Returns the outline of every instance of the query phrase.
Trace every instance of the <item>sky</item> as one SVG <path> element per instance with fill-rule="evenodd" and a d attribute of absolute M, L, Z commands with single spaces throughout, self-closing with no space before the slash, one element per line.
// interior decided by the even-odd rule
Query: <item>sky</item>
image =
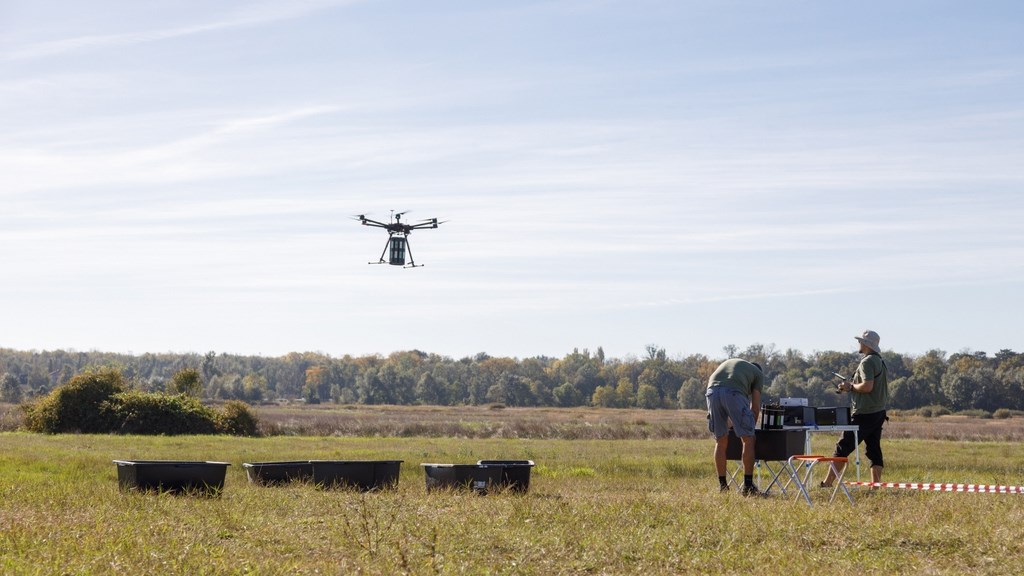
<path fill-rule="evenodd" d="M 1024 350 L 1024 4 L 1015 1 L 451 0 L 132 1 L 0 0 L 0 347 L 28 350 L 230 353 L 275 356 L 298 350 L 357 356 L 415 349 L 447 356 L 561 357 L 578 348 L 615 358 L 642 357 L 652 344 L 673 356 L 703 354 L 721 358 L 725 347 L 857 351 L 856 334 L 875 329 L 884 349 L 905 353 Z M 387 222 L 394 210 L 412 221 L 438 217 L 443 225 L 408 236 L 417 269 L 377 265 L 388 234 L 351 219 L 360 213 Z"/>

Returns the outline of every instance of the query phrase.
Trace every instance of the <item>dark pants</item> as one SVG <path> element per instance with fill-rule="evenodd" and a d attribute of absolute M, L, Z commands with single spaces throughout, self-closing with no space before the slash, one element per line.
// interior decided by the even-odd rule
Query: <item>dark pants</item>
<path fill-rule="evenodd" d="M 854 414 L 851 419 L 853 424 L 859 426 L 859 440 L 865 444 L 865 452 L 867 457 L 871 462 L 872 466 L 884 467 L 881 445 L 882 426 L 887 419 L 885 410 L 879 412 L 864 414 Z M 846 432 L 836 445 L 834 455 L 838 457 L 846 457 L 856 449 L 854 432 Z"/>

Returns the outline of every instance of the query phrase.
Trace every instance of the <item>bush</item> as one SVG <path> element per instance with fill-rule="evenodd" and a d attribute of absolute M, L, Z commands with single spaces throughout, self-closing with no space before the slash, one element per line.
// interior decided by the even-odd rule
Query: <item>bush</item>
<path fill-rule="evenodd" d="M 126 391 L 122 374 L 113 368 L 80 374 L 35 403 L 23 406 L 25 427 L 30 431 L 48 433 L 80 432 L 85 433 L 164 434 L 214 434 L 257 435 L 257 418 L 245 402 L 229 401 L 221 413 L 204 405 L 197 398 L 183 394 L 146 393 L 137 391 Z"/>
<path fill-rule="evenodd" d="M 921 416 L 929 418 L 934 417 L 938 417 L 951 414 L 950 410 L 942 406 L 937 405 L 935 406 L 926 406 L 919 409 L 918 412 Z"/>
<path fill-rule="evenodd" d="M 986 419 L 992 419 L 992 413 L 982 409 L 970 409 L 968 410 L 963 410 L 957 413 L 959 415 L 966 416 L 971 418 Z"/>
<path fill-rule="evenodd" d="M 1012 411 L 1006 408 L 1001 408 L 993 411 L 992 417 L 996 419 L 1008 419 L 1012 417 Z"/>
<path fill-rule="evenodd" d="M 68 432 L 97 433 L 110 432 L 113 428 L 100 407 L 112 397 L 124 390 L 124 381 L 120 372 L 114 369 L 100 369 L 79 374 L 40 400 L 23 407 L 25 418 L 25 425 L 30 431 L 46 433 L 64 433 Z"/>
<path fill-rule="evenodd" d="M 112 425 L 112 431 L 129 434 L 213 434 L 218 432 L 218 413 L 195 398 L 184 395 L 171 395 L 159 393 L 145 393 L 132 391 L 116 394 L 101 407 L 106 418 Z"/>
<path fill-rule="evenodd" d="M 248 404 L 237 400 L 231 400 L 226 402 L 223 408 L 217 417 L 217 428 L 220 433 L 241 436 L 258 436 L 258 418 Z"/>

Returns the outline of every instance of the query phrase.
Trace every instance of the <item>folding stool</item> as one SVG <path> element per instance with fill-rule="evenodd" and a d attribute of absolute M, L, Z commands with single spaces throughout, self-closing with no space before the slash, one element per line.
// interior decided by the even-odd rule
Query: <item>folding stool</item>
<path fill-rule="evenodd" d="M 813 487 L 812 480 L 815 467 L 820 463 L 828 463 L 827 470 L 832 471 L 835 477 L 834 485 L 828 502 L 833 502 L 840 489 L 853 506 L 854 501 L 852 496 L 845 484 L 843 477 L 848 461 L 847 457 L 827 457 L 819 455 L 794 455 L 788 459 L 786 468 L 792 481 L 796 484 L 799 491 L 796 498 L 803 496 L 809 506 L 813 506 L 808 488 Z M 796 467 L 802 464 L 805 468 L 801 476 L 801 471 Z M 841 469 L 837 464 L 843 463 Z M 789 480 L 785 484 L 789 486 Z"/>

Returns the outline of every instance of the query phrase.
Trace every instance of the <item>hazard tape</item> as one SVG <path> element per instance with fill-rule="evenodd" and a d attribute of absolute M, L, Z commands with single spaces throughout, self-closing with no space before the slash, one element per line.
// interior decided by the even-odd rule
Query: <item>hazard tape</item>
<path fill-rule="evenodd" d="M 1024 494 L 1024 486 L 979 485 L 975 484 L 952 484 L 918 483 L 872 482 L 859 482 L 849 481 L 845 483 L 852 486 L 861 486 L 879 488 L 893 488 L 917 490 L 932 491 L 955 492 L 982 493 Z"/>

